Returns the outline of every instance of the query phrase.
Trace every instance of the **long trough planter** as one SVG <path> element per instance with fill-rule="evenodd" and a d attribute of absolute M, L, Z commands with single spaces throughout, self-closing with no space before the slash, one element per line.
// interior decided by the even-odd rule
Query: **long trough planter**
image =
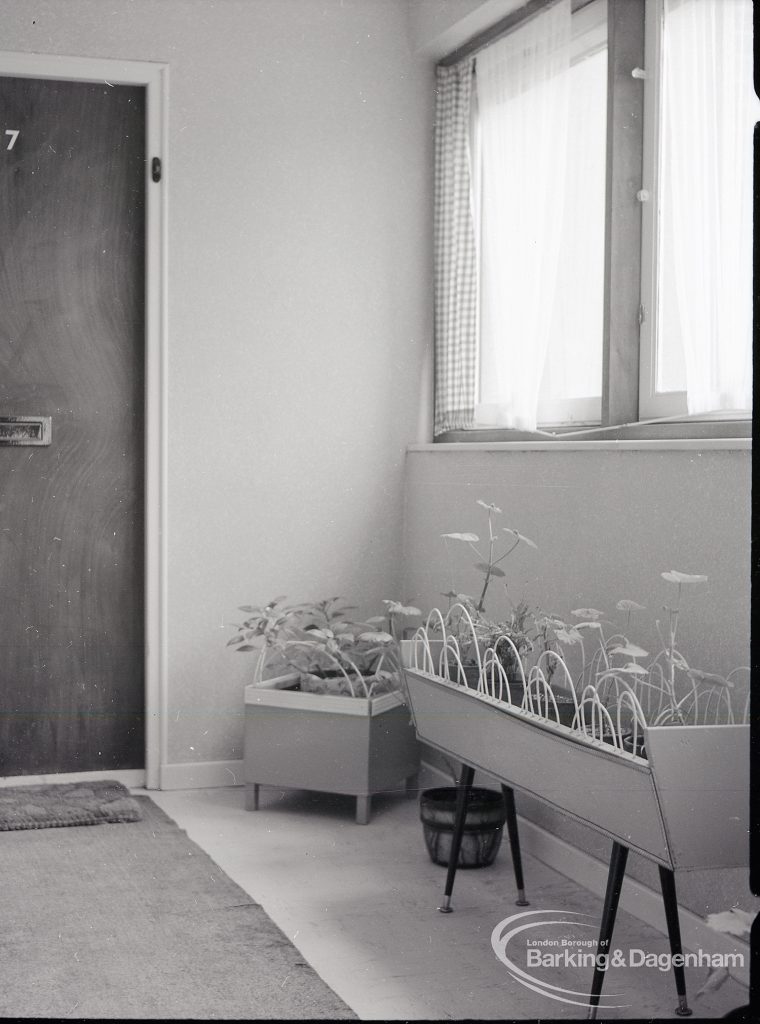
<path fill-rule="evenodd" d="M 612 839 L 607 885 L 588 1004 L 588 1018 L 595 1018 L 601 999 L 606 970 L 601 956 L 611 948 L 613 929 L 630 848 L 658 865 L 678 1000 L 677 1015 L 689 1016 L 675 880 L 675 870 L 745 867 L 749 864 L 749 726 L 729 724 L 646 726 L 638 715 L 628 751 L 617 705 L 617 726 L 594 689 L 590 702 L 599 722 L 589 730 L 586 718 L 576 710 L 569 726 L 561 723 L 556 705 L 550 710 L 547 692 L 543 704 L 525 692 L 520 706 L 483 671 L 473 688 L 461 671 L 454 681 L 436 674 L 431 642 L 423 635 L 418 648 L 413 640 L 402 643 L 407 693 L 419 739 L 463 762 L 462 796 L 472 784 L 474 769 L 480 769 L 501 782 L 505 796 L 515 789 L 528 793 Z M 458 816 L 441 912 L 449 913 L 463 815 Z M 513 853 L 516 880 L 522 876 L 515 818 Z M 639 725 L 642 756 L 635 752 Z M 522 884 L 517 889 L 524 900 Z"/>
<path fill-rule="evenodd" d="M 749 854 L 749 729 L 748 725 L 669 726 L 644 729 L 647 760 L 475 690 L 414 668 L 404 669 L 409 701 L 419 739 L 515 788 L 536 797 L 670 870 L 747 866 Z"/>

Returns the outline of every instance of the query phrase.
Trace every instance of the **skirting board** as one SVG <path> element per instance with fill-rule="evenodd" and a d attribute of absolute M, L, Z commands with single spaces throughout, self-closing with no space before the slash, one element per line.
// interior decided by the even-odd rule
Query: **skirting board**
<path fill-rule="evenodd" d="M 116 780 L 131 789 L 145 787 L 145 769 L 134 769 L 132 770 L 114 770 L 36 775 L 0 777 L 0 787 L 83 782 L 103 780 Z"/>
<path fill-rule="evenodd" d="M 521 850 L 603 899 L 607 884 L 608 865 L 602 862 L 524 818 L 519 817 L 519 830 Z M 712 953 L 742 953 L 744 966 L 730 969 L 731 976 L 744 986 L 749 986 L 750 946 L 734 936 L 715 931 L 702 918 L 685 908 L 679 907 L 680 928 L 683 947 L 691 951 L 702 950 Z M 626 875 L 621 893 L 619 907 L 665 935 L 667 930 L 661 894 Z M 421 786 L 453 784 L 448 774 L 434 765 L 421 761 Z M 478 774 L 477 784 L 497 788 L 489 777 Z M 528 876 L 526 886 L 529 897 L 530 881 Z"/>
<path fill-rule="evenodd" d="M 244 785 L 243 759 L 237 760 L 205 762 L 191 762 L 171 764 L 161 764 L 160 769 L 160 790 L 176 790 L 212 788 Z"/>

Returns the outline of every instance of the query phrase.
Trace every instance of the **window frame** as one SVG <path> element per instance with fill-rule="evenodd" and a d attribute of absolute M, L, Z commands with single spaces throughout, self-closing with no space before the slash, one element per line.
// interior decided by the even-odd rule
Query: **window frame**
<path fill-rule="evenodd" d="M 680 410 L 678 392 L 656 396 L 658 406 L 652 407 L 648 389 L 655 386 L 654 347 L 652 336 L 656 295 L 655 228 L 655 178 L 657 163 L 659 96 L 659 51 L 663 0 L 607 0 L 608 83 L 607 88 L 607 168 L 605 228 L 605 275 L 601 423 L 579 429 L 579 424 L 556 425 L 532 432 L 483 427 L 445 432 L 434 437 L 434 442 L 479 442 L 563 439 L 624 439 L 750 437 L 752 420 L 748 417 L 719 413 L 693 417 Z M 482 33 L 440 62 L 450 64 L 516 26 L 514 14 L 487 33 Z M 530 2 L 525 9 L 527 17 L 547 5 Z M 572 0 L 574 14 L 593 0 Z M 642 68 L 643 74 L 632 75 L 633 70 Z"/>

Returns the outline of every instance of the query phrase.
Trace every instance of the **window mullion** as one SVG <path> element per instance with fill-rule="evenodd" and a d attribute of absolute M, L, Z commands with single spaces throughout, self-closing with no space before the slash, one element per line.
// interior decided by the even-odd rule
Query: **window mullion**
<path fill-rule="evenodd" d="M 602 425 L 635 422 L 638 418 L 639 358 L 639 310 L 641 298 L 641 205 L 637 197 L 642 180 L 644 91 L 640 80 L 632 76 L 632 69 L 644 66 L 644 0 L 608 0 L 608 102 L 604 325 Z"/>
<path fill-rule="evenodd" d="M 647 418 L 681 412 L 681 407 L 664 409 L 656 403 L 657 360 L 656 349 L 658 297 L 658 262 L 660 131 L 660 88 L 662 0 L 648 0 L 646 11 L 645 41 L 645 56 L 647 75 L 644 85 L 645 96 L 642 185 L 649 197 L 642 207 L 641 311 L 639 392 L 641 418 Z"/>

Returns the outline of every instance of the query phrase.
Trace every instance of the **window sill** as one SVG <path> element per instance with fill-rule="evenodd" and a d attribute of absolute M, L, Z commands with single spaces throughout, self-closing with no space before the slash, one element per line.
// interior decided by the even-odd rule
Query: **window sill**
<path fill-rule="evenodd" d="M 669 450 L 696 450 L 700 451 L 715 450 L 752 451 L 752 438 L 709 438 L 673 439 L 634 440 L 560 441 L 517 441 L 441 442 L 407 445 L 408 452 L 516 451 L 565 451 L 634 450 L 646 451 Z"/>
<path fill-rule="evenodd" d="M 653 450 L 697 449 L 752 450 L 752 424 L 750 420 L 664 422 L 649 424 L 628 424 L 613 428 L 588 429 L 580 433 L 521 432 L 495 428 L 448 431 L 429 444 L 410 446 L 410 450 L 448 449 L 505 450 L 611 450 L 632 449 Z"/>
<path fill-rule="evenodd" d="M 510 431 L 501 429 L 448 431 L 431 443 L 409 445 L 408 451 L 474 451 L 635 450 L 752 450 L 751 421 L 726 421 L 684 424 L 630 425 L 611 430 L 590 431 L 581 437 Z"/>

